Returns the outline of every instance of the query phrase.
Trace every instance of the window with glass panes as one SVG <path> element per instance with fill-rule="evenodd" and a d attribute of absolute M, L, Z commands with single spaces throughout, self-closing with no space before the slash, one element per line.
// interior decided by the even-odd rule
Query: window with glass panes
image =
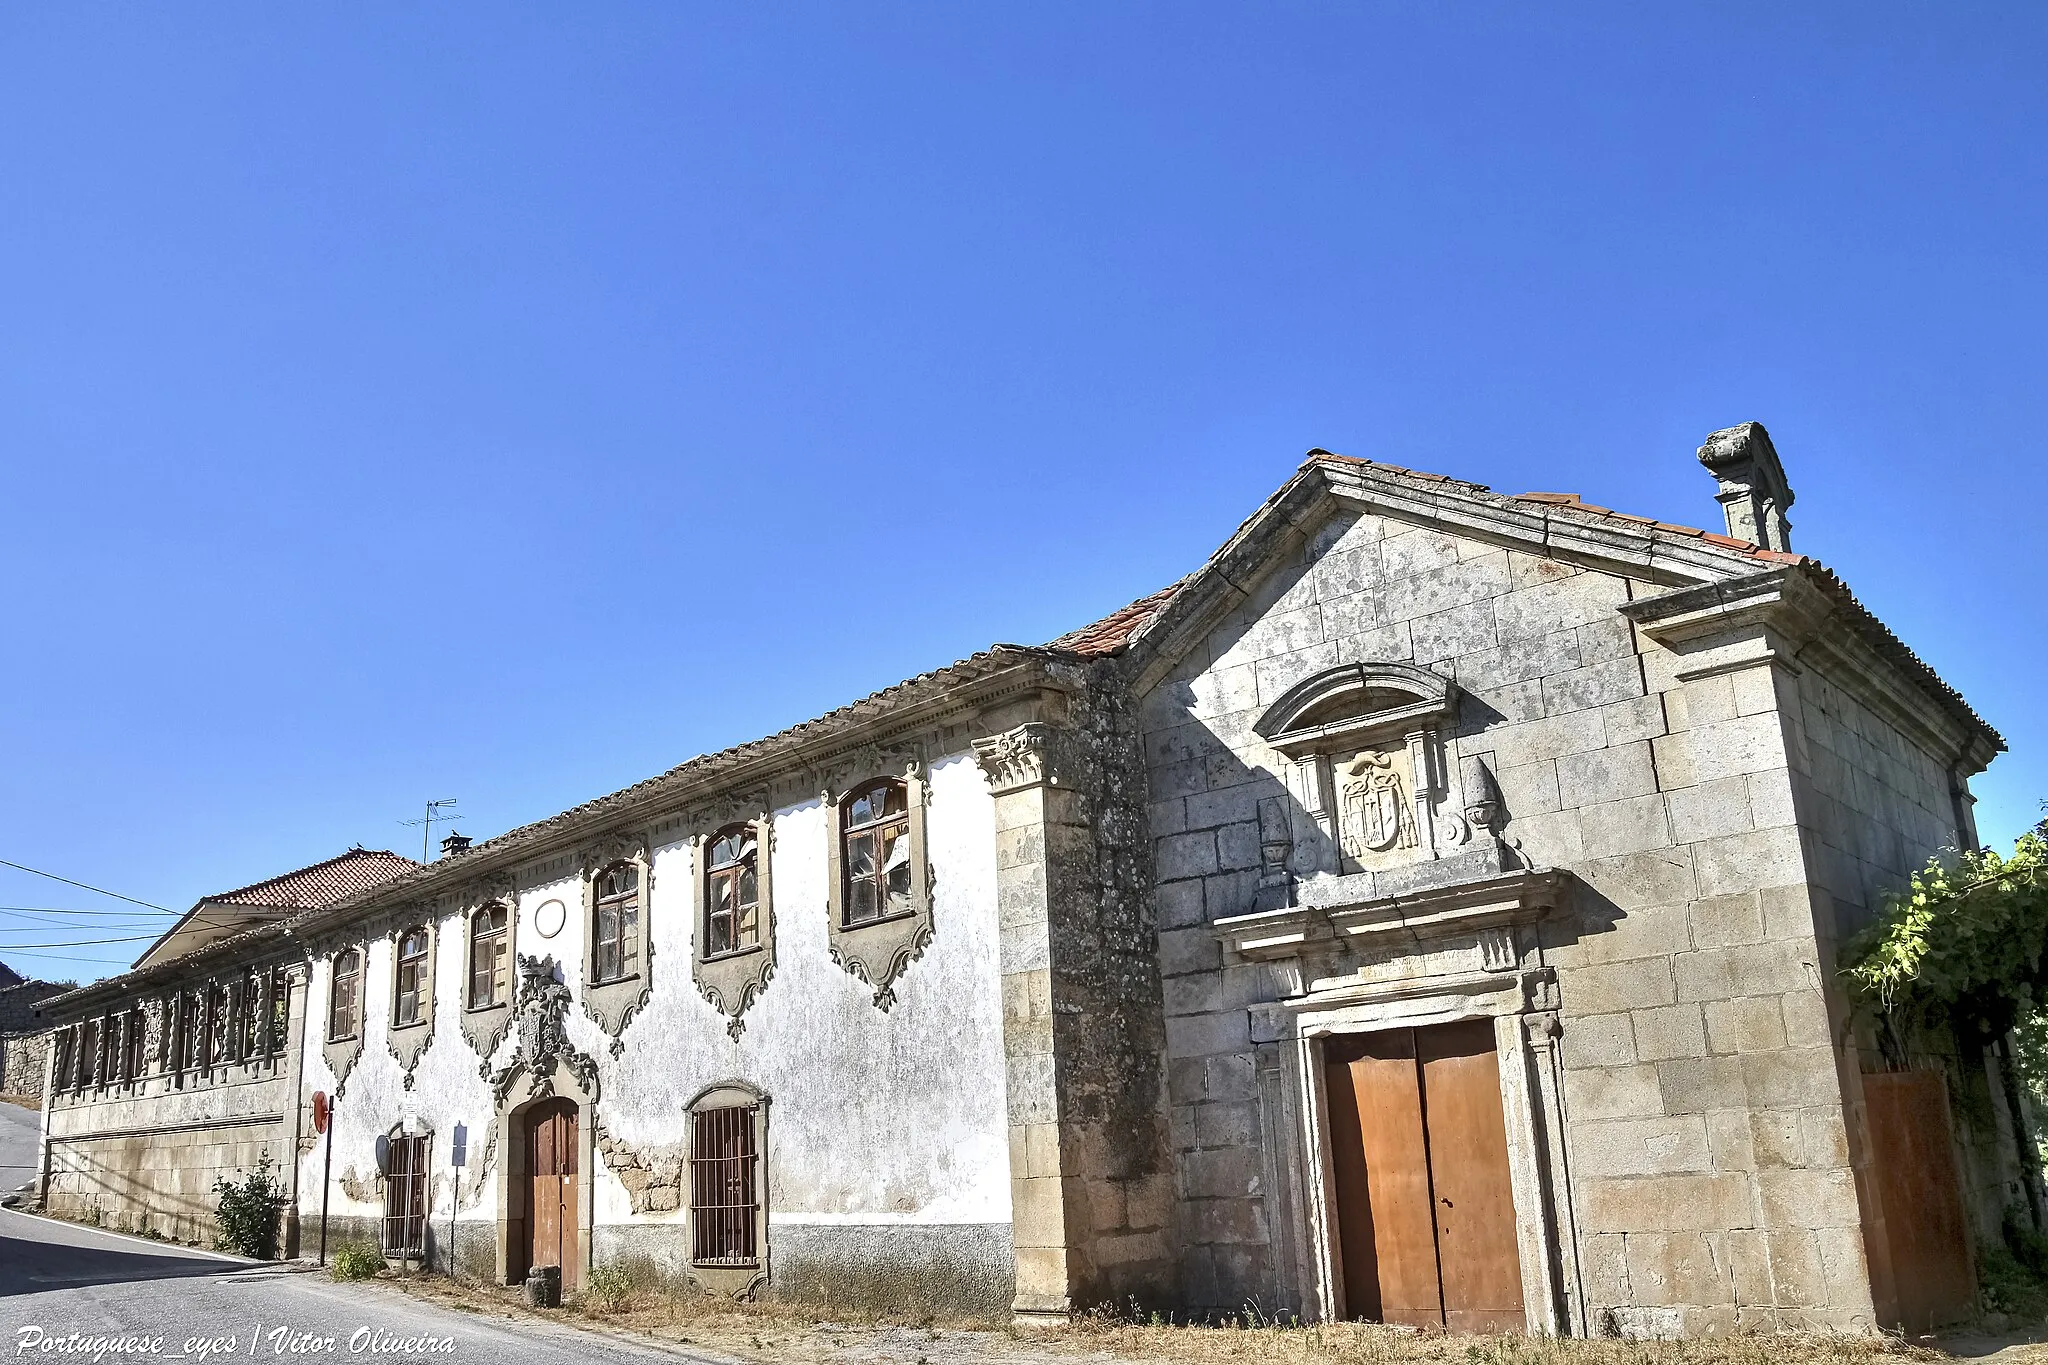
<path fill-rule="evenodd" d="M 752 824 L 738 824 L 719 831 L 710 841 L 707 855 L 704 954 L 707 958 L 759 946 L 758 839 Z"/>
<path fill-rule="evenodd" d="M 290 1006 L 290 979 L 284 967 L 278 966 L 271 970 L 269 984 L 269 1004 L 267 1037 L 265 1041 L 266 1052 L 272 1055 L 283 1053 L 287 1043 Z"/>
<path fill-rule="evenodd" d="M 262 1056 L 266 1005 L 265 998 L 266 972 L 252 970 L 246 974 L 242 983 L 239 1019 L 239 1058 L 249 1060 Z"/>
<path fill-rule="evenodd" d="M 842 873 L 844 882 L 843 923 L 850 927 L 913 912 L 907 787 L 902 781 L 882 779 L 857 790 L 845 799 L 841 807 Z"/>
<path fill-rule="evenodd" d="M 492 1007 L 506 1000 L 508 987 L 507 946 L 508 910 L 503 905 L 491 904 L 477 911 L 471 917 L 469 1008 L 476 1009 Z"/>
<path fill-rule="evenodd" d="M 393 1023 L 397 1026 L 407 1026 L 421 1023 L 425 1016 L 427 982 L 426 973 L 428 950 L 427 930 L 422 926 L 408 930 L 400 937 L 396 962 Z"/>
<path fill-rule="evenodd" d="M 640 880 L 638 866 L 629 862 L 619 862 L 605 869 L 598 875 L 595 885 L 595 938 L 594 972 L 597 982 L 621 981 L 637 972 Z"/>
<path fill-rule="evenodd" d="M 361 956 L 359 950 L 349 949 L 338 955 L 334 963 L 328 1027 L 329 1041 L 336 1041 L 354 1037 L 357 1031 L 358 1009 L 360 994 Z"/>
<path fill-rule="evenodd" d="M 146 1021 L 144 1011 L 138 1007 L 129 1011 L 124 1037 L 125 1053 L 122 1071 L 124 1080 L 132 1081 L 142 1079 L 146 1073 Z"/>
<path fill-rule="evenodd" d="M 207 1020 L 205 1064 L 209 1066 L 221 1065 L 228 1060 L 231 1040 L 231 1007 L 230 988 L 226 982 L 213 982 L 207 987 Z"/>

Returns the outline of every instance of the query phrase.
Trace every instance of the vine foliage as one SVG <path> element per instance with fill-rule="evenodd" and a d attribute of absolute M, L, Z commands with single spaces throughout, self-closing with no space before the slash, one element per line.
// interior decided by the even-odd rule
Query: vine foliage
<path fill-rule="evenodd" d="M 1989 1037 L 2036 1020 L 2048 1005 L 2048 819 L 2020 837 L 2008 858 L 1988 848 L 1930 861 L 1903 892 L 1889 899 L 1878 919 L 1846 946 L 1844 973 L 1857 995 L 1889 1014 L 1973 1024 Z"/>

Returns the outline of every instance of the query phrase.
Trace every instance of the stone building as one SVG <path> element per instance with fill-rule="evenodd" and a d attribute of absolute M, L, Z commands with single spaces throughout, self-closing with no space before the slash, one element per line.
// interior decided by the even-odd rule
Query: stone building
<path fill-rule="evenodd" d="M 39 1098 L 42 1093 L 49 1031 L 37 1010 L 41 1002 L 70 988 L 66 985 L 29 978 L 0 962 L 0 1096 Z"/>
<path fill-rule="evenodd" d="M 207 974 L 271 968 L 291 1095 L 244 1103 L 294 1169 L 296 1214 L 505 1280 L 556 1263 L 572 1287 L 592 1263 L 640 1257 L 714 1290 L 1038 1317 L 1121 1300 L 1541 1332 L 1646 1334 L 1932 1321 L 1970 1306 L 1973 1249 L 2039 1190 L 1996 1040 L 1900 1040 L 1852 1016 L 1835 975 L 1836 946 L 1929 854 L 1975 843 L 1967 781 L 2003 747 L 1997 735 L 1822 567 L 1788 548 L 1790 486 L 1761 426 L 1717 432 L 1700 452 L 1723 504 L 1726 535 L 1318 451 L 1206 564 L 1173 586 L 1045 647 L 998 646 L 767 738 L 740 745 L 365 888 L 50 1003 L 70 1031 L 135 1010 L 144 1108 L 183 1093 L 176 1006 Z M 55 1142 L 101 1092 L 88 1085 L 52 1105 L 52 1205 L 73 1197 Z M 327 1138 L 306 1117 L 315 1092 L 333 1101 Z"/>

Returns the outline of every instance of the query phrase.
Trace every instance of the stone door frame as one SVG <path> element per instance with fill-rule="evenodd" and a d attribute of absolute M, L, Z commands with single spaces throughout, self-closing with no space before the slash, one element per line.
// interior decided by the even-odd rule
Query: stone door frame
<path fill-rule="evenodd" d="M 531 1068 L 523 1068 L 513 1083 L 496 1118 L 502 1160 L 498 1161 L 494 1179 L 498 1213 L 496 1223 L 496 1271 L 501 1284 L 519 1283 L 510 1273 L 514 1261 L 525 1258 L 530 1231 L 525 1225 L 530 1188 L 528 1182 L 530 1156 L 525 1128 L 527 1115 L 538 1104 L 557 1097 L 571 1101 L 577 1110 L 577 1200 L 576 1255 L 577 1284 L 585 1283 L 592 1263 L 594 1165 L 598 1159 L 595 1143 L 597 1098 L 586 1091 L 571 1067 L 556 1061 L 545 1076 L 536 1076 Z M 515 1225 L 520 1229 L 520 1237 L 513 1237 Z"/>
<path fill-rule="evenodd" d="M 1286 1206 L 1298 1211 L 1276 1238 L 1291 1236 L 1293 1245 L 1275 1247 L 1299 1266 L 1303 1316 L 1313 1320 L 1340 1320 L 1346 1313 L 1325 1066 L 1329 1038 L 1482 1019 L 1493 1022 L 1528 1331 L 1534 1334 L 1586 1335 L 1587 1327 L 1563 1129 L 1556 974 L 1542 961 L 1534 925 L 1552 906 L 1562 883 L 1555 872 L 1525 871 L 1402 898 L 1324 907 L 1294 907 L 1218 921 L 1226 942 L 1240 957 L 1268 963 L 1281 998 L 1251 1008 L 1254 1043 L 1276 1045 L 1280 1066 L 1277 1170 Z"/>

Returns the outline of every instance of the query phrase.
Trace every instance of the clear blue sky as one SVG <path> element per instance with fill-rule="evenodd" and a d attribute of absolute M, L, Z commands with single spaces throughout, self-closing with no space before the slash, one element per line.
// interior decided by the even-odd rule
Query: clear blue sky
<path fill-rule="evenodd" d="M 1753 417 L 1771 427 L 1796 489 L 1794 547 L 1821 557 L 2006 734 L 2012 748 L 1978 784 L 1985 838 L 2009 841 L 2048 794 L 2040 632 L 2048 8 L 1909 5 L 288 5 L 12 6 L 0 12 L 0 467 L 6 621 L 0 687 L 0 856 L 171 907 L 362 844 L 419 852 L 408 818 L 430 797 L 459 797 L 466 832 L 485 837 L 1000 641 L 1043 641 L 1196 566 L 1316 446 L 1702 525 L 1719 515 L 1692 451 L 1707 431 Z M 111 945 L 0 955 L 45 974 L 92 976 L 134 955 Z M 119 904 L 0 868 L 0 904 L 107 909 Z M 0 916 L 0 945 L 88 937 L 53 918 Z M 102 915 L 68 922 L 136 934 L 147 926 Z"/>

